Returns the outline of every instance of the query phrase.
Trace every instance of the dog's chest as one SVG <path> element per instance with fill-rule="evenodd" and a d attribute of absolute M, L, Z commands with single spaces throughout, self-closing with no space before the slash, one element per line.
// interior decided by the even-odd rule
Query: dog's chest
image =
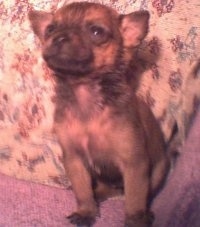
<path fill-rule="evenodd" d="M 82 85 L 75 90 L 74 91 L 74 97 L 63 109 L 60 105 L 59 111 L 62 111 L 62 115 L 59 120 L 54 122 L 54 129 L 60 144 L 63 149 L 64 153 L 68 156 L 80 155 L 81 159 L 83 156 L 91 167 L 95 166 L 100 170 L 103 162 L 104 169 L 106 164 L 108 166 L 115 163 L 115 155 L 117 158 L 119 152 L 123 150 L 131 150 L 132 142 L 132 131 L 129 123 L 125 117 L 117 112 L 115 107 L 105 103 L 106 101 L 101 91 L 100 87 L 89 87 Z"/>
<path fill-rule="evenodd" d="M 84 152 L 89 152 L 91 146 L 96 149 L 100 149 L 102 143 L 107 147 L 107 137 L 109 133 L 114 130 L 114 126 L 111 116 L 110 118 L 111 109 L 103 104 L 104 102 L 102 94 L 100 89 L 97 85 L 93 87 L 85 85 L 80 85 L 73 90 L 73 98 L 69 97 L 70 100 L 64 108 L 62 106 L 58 106 L 55 113 L 55 117 L 54 128 L 60 143 L 65 147 L 76 146 L 80 150 L 84 150 Z"/>
<path fill-rule="evenodd" d="M 74 105 L 71 106 L 78 115 L 79 118 L 83 118 L 84 120 L 91 119 L 92 117 L 96 117 L 94 116 L 101 111 L 102 104 L 103 100 L 103 98 L 100 91 L 100 87 L 98 86 L 94 86 L 94 87 L 83 85 L 81 85 L 74 89 L 75 102 Z"/>

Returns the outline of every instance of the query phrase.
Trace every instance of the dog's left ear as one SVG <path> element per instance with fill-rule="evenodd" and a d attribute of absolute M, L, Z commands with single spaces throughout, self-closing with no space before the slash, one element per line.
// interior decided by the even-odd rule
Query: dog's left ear
<path fill-rule="evenodd" d="M 149 22 L 149 18 L 150 16 L 148 11 L 138 11 L 125 15 L 120 15 L 120 20 L 121 26 L 120 24 L 120 29 L 123 39 L 123 43 L 125 48 L 132 48 L 138 46 L 148 33 Z"/>

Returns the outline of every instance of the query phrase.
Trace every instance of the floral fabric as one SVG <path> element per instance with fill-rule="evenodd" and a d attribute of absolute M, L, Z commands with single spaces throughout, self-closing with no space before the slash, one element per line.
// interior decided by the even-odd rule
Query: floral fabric
<path fill-rule="evenodd" d="M 51 73 L 47 68 L 41 56 L 40 49 L 40 43 L 31 30 L 27 15 L 31 8 L 48 11 L 56 9 L 73 1 L 53 0 L 2 0 L 0 4 L 0 120 L 0 171 L 5 174 L 28 180 L 62 187 L 68 185 L 62 162 L 62 152 L 51 130 L 54 105 L 51 99 L 54 93 L 54 82 L 51 77 Z M 129 13 L 135 10 L 149 10 L 151 14 L 149 33 L 144 42 L 138 51 L 139 83 L 137 94 L 143 98 L 149 105 L 160 123 L 162 129 L 167 142 L 174 133 L 180 142 L 184 142 L 192 118 L 200 101 L 200 17 L 200 7 L 199 0 L 131 0 L 125 1 L 107 0 L 97 1 L 112 7 L 122 13 Z"/>

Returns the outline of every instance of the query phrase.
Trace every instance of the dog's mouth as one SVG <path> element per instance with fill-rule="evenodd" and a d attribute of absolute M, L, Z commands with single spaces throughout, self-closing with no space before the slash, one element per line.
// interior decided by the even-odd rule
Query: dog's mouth
<path fill-rule="evenodd" d="M 69 74 L 77 75 L 81 76 L 84 74 L 91 72 L 93 68 L 93 59 L 94 59 L 92 50 L 86 45 L 82 46 L 78 44 L 71 44 L 71 43 L 64 40 L 63 41 L 58 43 L 52 42 L 52 44 L 48 46 L 46 46 L 43 50 L 43 57 L 47 64 L 53 71 L 57 72 L 61 72 L 65 74 L 66 77 Z"/>
<path fill-rule="evenodd" d="M 58 54 L 56 55 L 50 55 L 44 54 L 43 57 L 45 60 L 47 64 L 54 72 L 58 72 L 66 75 L 70 74 L 78 76 L 82 76 L 91 72 L 92 72 L 93 68 L 93 59 L 92 55 L 91 55 L 84 59 L 73 58 L 69 58 L 66 56 L 62 56 Z"/>

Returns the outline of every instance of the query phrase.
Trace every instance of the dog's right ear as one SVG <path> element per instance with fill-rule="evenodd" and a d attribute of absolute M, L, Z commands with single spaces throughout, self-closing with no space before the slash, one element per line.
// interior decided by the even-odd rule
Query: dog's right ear
<path fill-rule="evenodd" d="M 36 34 L 42 43 L 44 40 L 45 29 L 46 29 L 49 24 L 51 24 L 53 16 L 53 14 L 51 13 L 46 12 L 42 11 L 31 10 L 28 15 L 32 28 L 35 34 Z"/>
<path fill-rule="evenodd" d="M 130 48 L 137 47 L 145 37 L 146 36 L 148 32 L 149 22 L 149 18 L 150 16 L 148 11 L 135 11 L 135 12 L 128 14 L 124 15 L 120 15 L 120 23 L 121 21 L 120 29 L 123 39 L 124 47 L 126 48 Z"/>

